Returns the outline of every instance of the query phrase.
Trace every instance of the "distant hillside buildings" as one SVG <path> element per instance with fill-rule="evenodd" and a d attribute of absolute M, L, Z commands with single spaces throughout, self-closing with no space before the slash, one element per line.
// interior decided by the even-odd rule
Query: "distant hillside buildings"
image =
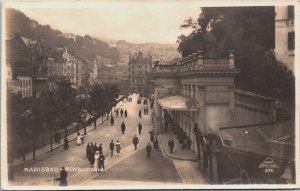
<path fill-rule="evenodd" d="M 15 35 L 15 36 L 6 40 L 6 48 L 7 52 L 6 57 L 7 88 L 9 92 L 16 93 L 21 93 L 22 97 L 34 97 L 38 96 L 42 89 L 47 88 L 51 89 L 55 87 L 55 81 L 65 77 L 69 78 L 74 87 L 77 88 L 88 82 L 88 73 L 85 61 L 82 59 L 68 53 L 67 49 L 61 48 L 54 49 L 43 46 L 40 40 L 37 41 L 23 37 L 19 35 Z"/>

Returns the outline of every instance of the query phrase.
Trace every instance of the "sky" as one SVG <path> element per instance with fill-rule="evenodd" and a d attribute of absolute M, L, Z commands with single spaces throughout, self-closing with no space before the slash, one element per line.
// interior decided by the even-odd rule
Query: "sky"
<path fill-rule="evenodd" d="M 180 29 L 180 26 L 188 17 L 197 18 L 200 13 L 200 4 L 196 1 L 178 1 L 174 0 L 166 1 L 131 1 L 126 0 L 122 1 L 100 1 L 95 4 L 89 3 L 78 5 L 80 4 L 66 4 L 49 8 L 49 6 L 27 6 L 17 8 L 30 18 L 35 20 L 44 25 L 49 24 L 53 29 L 57 29 L 65 33 L 72 33 L 78 35 L 89 35 L 95 37 L 99 37 L 116 40 L 125 40 L 134 43 L 176 43 L 177 37 L 181 34 L 189 34 L 192 30 Z"/>

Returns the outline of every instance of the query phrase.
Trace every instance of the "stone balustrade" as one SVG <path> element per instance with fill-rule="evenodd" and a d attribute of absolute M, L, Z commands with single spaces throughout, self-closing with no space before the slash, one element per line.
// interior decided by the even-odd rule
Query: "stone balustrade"
<path fill-rule="evenodd" d="M 226 58 L 214 58 L 204 57 L 203 55 L 203 51 L 198 51 L 176 62 L 163 64 L 157 64 L 154 68 L 154 70 L 152 74 L 174 74 L 191 71 L 211 70 L 234 69 L 235 69 L 233 52 L 231 49 L 229 56 Z"/>

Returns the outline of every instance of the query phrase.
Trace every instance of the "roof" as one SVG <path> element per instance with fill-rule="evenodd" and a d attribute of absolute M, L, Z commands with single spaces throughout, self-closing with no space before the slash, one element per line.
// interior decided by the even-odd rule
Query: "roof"
<path fill-rule="evenodd" d="M 37 41 L 30 39 L 20 36 L 20 37 L 26 46 L 30 48 L 31 47 L 36 44 L 37 44 Z"/>
<path fill-rule="evenodd" d="M 194 98 L 186 97 L 179 95 L 173 95 L 175 96 L 170 96 L 165 98 L 159 99 L 158 98 L 158 102 L 164 109 L 171 110 L 188 111 L 196 111 L 200 108 L 199 107 L 196 100 Z"/>
<path fill-rule="evenodd" d="M 267 156 L 273 158 L 287 160 L 295 160 L 294 156 L 295 146 L 295 124 L 293 120 L 282 122 L 276 122 L 261 124 L 244 126 L 228 127 L 219 128 L 221 136 L 221 140 L 224 147 L 233 151 L 243 152 L 242 153 L 260 156 Z"/>

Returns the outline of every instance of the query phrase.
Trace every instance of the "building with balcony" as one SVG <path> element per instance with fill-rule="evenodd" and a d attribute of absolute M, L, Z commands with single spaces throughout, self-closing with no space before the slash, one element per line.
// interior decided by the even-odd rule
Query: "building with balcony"
<path fill-rule="evenodd" d="M 280 61 L 284 63 L 290 70 L 294 72 L 295 54 L 294 50 L 295 48 L 295 41 L 294 20 L 294 6 L 275 6 L 275 50 L 276 58 Z"/>
<path fill-rule="evenodd" d="M 276 103 L 275 99 L 237 89 L 235 87 L 234 77 L 239 74 L 239 70 L 235 67 L 234 58 L 234 51 L 229 51 L 228 57 L 220 58 L 208 58 L 203 56 L 203 51 L 197 51 L 191 55 L 173 63 L 156 63 L 151 73 L 154 84 L 154 98 L 153 129 L 156 134 L 166 133 L 166 129 L 172 129 L 182 143 L 186 141 L 190 143 L 190 149 L 195 153 L 201 171 L 211 183 L 268 183 L 275 182 L 280 183 L 283 172 L 289 169 L 295 170 L 295 158 L 294 154 L 295 148 L 295 128 L 293 118 L 283 122 L 277 118 Z M 272 176 L 266 177 L 263 171 L 258 167 L 269 157 L 280 166 L 274 172 Z M 295 182 L 295 176 L 291 171 L 287 171 L 291 182 Z"/>

